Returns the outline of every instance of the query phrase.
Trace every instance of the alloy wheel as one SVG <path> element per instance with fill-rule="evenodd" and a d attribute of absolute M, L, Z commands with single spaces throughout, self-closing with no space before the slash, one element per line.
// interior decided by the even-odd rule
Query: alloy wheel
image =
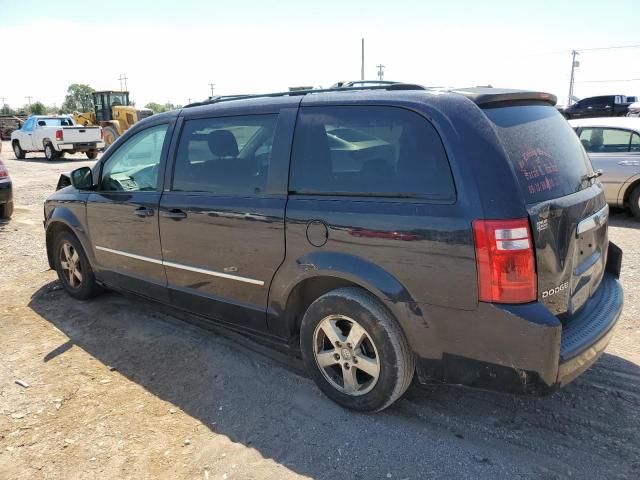
<path fill-rule="evenodd" d="M 59 255 L 60 265 L 66 281 L 70 287 L 75 289 L 81 287 L 83 279 L 82 270 L 79 253 L 70 242 L 63 242 L 60 249 Z"/>
<path fill-rule="evenodd" d="M 327 381 L 335 388 L 343 393 L 353 396 L 363 395 L 371 391 L 377 383 L 380 373 L 380 358 L 376 347 L 371 337 L 361 325 L 353 319 L 342 315 L 330 315 L 321 320 L 314 331 L 313 340 L 313 351 L 316 363 Z"/>

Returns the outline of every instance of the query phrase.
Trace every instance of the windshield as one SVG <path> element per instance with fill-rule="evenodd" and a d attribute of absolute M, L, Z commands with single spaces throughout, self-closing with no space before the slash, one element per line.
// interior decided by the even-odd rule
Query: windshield
<path fill-rule="evenodd" d="M 535 203 L 575 193 L 589 186 L 591 181 L 586 178 L 592 171 L 591 164 L 577 137 L 567 122 L 554 107 L 546 105 L 522 105 L 493 108 L 487 108 L 483 111 L 491 121 L 512 165 L 527 203 Z"/>

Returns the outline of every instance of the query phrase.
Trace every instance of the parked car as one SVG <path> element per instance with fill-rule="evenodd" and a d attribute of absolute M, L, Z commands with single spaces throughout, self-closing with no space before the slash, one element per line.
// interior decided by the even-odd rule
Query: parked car
<path fill-rule="evenodd" d="M 27 153 L 37 151 L 44 151 L 46 159 L 51 161 L 62 156 L 66 153 L 84 152 L 89 159 L 96 159 L 99 150 L 105 147 L 101 126 L 75 126 L 71 116 L 55 116 L 35 115 L 28 118 L 20 129 L 13 131 L 11 135 L 11 144 L 17 159 L 24 159 Z"/>
<path fill-rule="evenodd" d="M 622 308 L 623 294 L 618 278 L 623 253 L 607 239 L 608 208 L 602 188 L 576 135 L 555 107 L 555 97 L 543 93 L 485 88 L 433 93 L 413 85 L 393 84 L 383 87 L 363 86 L 238 99 L 220 98 L 142 120 L 125 133 L 93 167 L 73 170 L 70 184 L 49 197 L 44 206 L 48 258 L 66 292 L 76 299 L 88 299 L 104 287 L 141 295 L 203 321 L 212 321 L 261 338 L 301 356 L 312 378 L 329 398 L 348 408 L 364 411 L 382 410 L 402 395 L 416 373 L 420 381 L 542 392 L 567 384 L 595 362 L 608 344 Z M 370 157 L 363 143 L 353 153 L 368 157 L 357 172 L 341 165 L 349 160 L 334 138 L 344 128 L 374 137 L 378 157 Z"/>
<path fill-rule="evenodd" d="M 563 109 L 564 118 L 571 119 L 582 118 L 627 116 L 629 106 L 632 102 L 624 95 L 608 95 L 604 96 L 598 96 L 585 98 Z"/>
<path fill-rule="evenodd" d="M 8 219 L 12 216 L 13 210 L 13 203 L 12 182 L 7 168 L 0 159 L 0 219 Z M 2 148 L 0 143 L 0 153 Z"/>
<path fill-rule="evenodd" d="M 637 101 L 629 105 L 627 116 L 634 117 L 640 117 L 640 102 Z"/>
<path fill-rule="evenodd" d="M 640 220 L 640 118 L 624 117 L 626 118 L 600 118 L 577 120 L 570 120 L 570 125 L 574 128 L 590 158 L 594 168 L 602 171 L 601 182 L 603 186 L 607 203 L 612 206 L 628 208 L 636 218 Z"/>

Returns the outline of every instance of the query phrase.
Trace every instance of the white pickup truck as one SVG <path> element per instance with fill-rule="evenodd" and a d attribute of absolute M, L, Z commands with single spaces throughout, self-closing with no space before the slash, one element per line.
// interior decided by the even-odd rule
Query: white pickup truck
<path fill-rule="evenodd" d="M 62 156 L 66 153 L 84 152 L 89 159 L 96 159 L 99 150 L 105 147 L 102 128 L 98 126 L 75 126 L 71 116 L 56 116 L 34 115 L 27 118 L 21 128 L 12 132 L 11 137 L 11 142 L 16 158 L 24 159 L 27 153 L 44 151 L 47 160 L 53 160 Z"/>

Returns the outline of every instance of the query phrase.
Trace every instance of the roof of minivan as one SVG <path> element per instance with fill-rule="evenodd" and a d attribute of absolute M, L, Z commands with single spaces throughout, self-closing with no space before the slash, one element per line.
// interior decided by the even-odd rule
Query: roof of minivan
<path fill-rule="evenodd" d="M 504 102 L 537 101 L 555 105 L 557 97 L 548 93 L 522 90 L 481 87 L 453 89 L 440 89 L 419 87 L 411 84 L 405 86 L 414 88 L 392 88 L 388 89 L 380 88 L 343 88 L 275 93 L 267 93 L 263 95 L 255 95 L 231 97 L 222 97 L 190 105 L 184 108 L 183 111 L 194 109 L 201 112 L 220 105 L 241 107 L 252 106 L 257 107 L 270 105 L 287 106 L 295 106 L 301 103 L 305 105 L 340 102 L 355 103 L 360 100 L 372 101 L 377 100 L 388 102 L 394 100 L 421 101 L 449 96 L 460 96 L 465 97 L 479 106 Z"/>
<path fill-rule="evenodd" d="M 598 117 L 596 118 L 590 118 L 569 120 L 570 125 L 573 127 L 610 127 L 631 129 L 640 132 L 640 117 Z"/>

